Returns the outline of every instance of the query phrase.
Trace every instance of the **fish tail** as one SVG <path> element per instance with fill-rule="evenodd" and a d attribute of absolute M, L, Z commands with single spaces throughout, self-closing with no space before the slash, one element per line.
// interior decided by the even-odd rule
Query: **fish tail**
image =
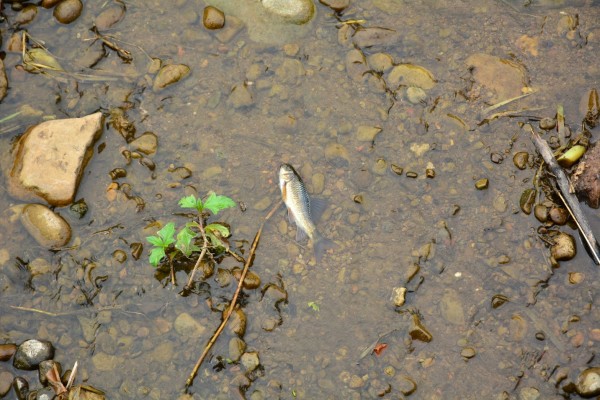
<path fill-rule="evenodd" d="M 329 249 L 334 249 L 338 247 L 336 243 L 329 239 L 321 236 L 317 234 L 314 239 L 313 246 L 316 262 L 320 263 L 325 252 Z"/>

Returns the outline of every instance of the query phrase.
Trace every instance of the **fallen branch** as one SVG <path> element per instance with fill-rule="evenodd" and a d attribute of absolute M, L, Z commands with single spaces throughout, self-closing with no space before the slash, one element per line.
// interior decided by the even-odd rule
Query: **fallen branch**
<path fill-rule="evenodd" d="M 563 170 L 556 161 L 552 151 L 545 140 L 542 139 L 537 132 L 535 132 L 531 125 L 527 124 L 532 136 L 533 143 L 554 176 L 560 190 L 556 190 L 563 201 L 567 209 L 573 218 L 579 229 L 592 255 L 594 262 L 600 266 L 600 252 L 598 248 L 598 244 L 591 228 L 579 205 L 577 197 L 572 193 L 570 181 Z"/>
<path fill-rule="evenodd" d="M 239 294 L 248 271 L 253 262 L 255 254 L 264 225 L 281 205 L 283 201 L 279 201 L 269 212 L 261 224 L 252 243 L 251 248 L 239 280 L 237 288 L 233 296 L 228 309 L 220 325 L 211 338 L 205 347 L 203 352 L 195 365 L 186 382 L 185 387 L 187 388 L 191 386 L 196 375 L 203 361 L 225 327 L 236 305 Z"/>

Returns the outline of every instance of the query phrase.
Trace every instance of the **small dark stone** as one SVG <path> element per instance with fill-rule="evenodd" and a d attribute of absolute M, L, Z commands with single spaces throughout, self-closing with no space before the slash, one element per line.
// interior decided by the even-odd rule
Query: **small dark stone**
<path fill-rule="evenodd" d="M 504 160 L 504 156 L 502 154 L 494 152 L 490 154 L 490 158 L 493 163 L 497 164 L 501 164 L 503 161 Z"/>
<path fill-rule="evenodd" d="M 548 131 L 554 129 L 556 126 L 556 120 L 553 118 L 544 118 L 540 120 L 539 125 L 540 128 Z"/>
<path fill-rule="evenodd" d="M 12 385 L 16 395 L 17 400 L 26 400 L 29 393 L 29 385 L 26 379 L 22 377 L 16 377 L 13 381 Z"/>
<path fill-rule="evenodd" d="M 497 294 L 493 296 L 491 301 L 491 305 L 494 309 L 498 308 L 510 300 L 505 295 L 499 294 Z"/>
<path fill-rule="evenodd" d="M 206 29 L 212 30 L 219 29 L 223 28 L 225 21 L 225 17 L 224 13 L 220 10 L 212 6 L 208 6 L 204 8 L 203 15 L 203 24 Z"/>
<path fill-rule="evenodd" d="M 13 360 L 13 366 L 18 369 L 27 370 L 35 370 L 42 361 L 52 359 L 54 356 L 54 347 L 50 341 L 31 339 L 24 342 L 20 345 L 18 347 Z"/>
<path fill-rule="evenodd" d="M 143 244 L 138 242 L 135 242 L 130 245 L 131 250 L 131 254 L 134 259 L 137 260 L 140 258 L 143 251 Z"/>
<path fill-rule="evenodd" d="M 418 174 L 417 173 L 412 171 L 408 171 L 407 173 L 406 171 L 406 177 L 414 179 L 418 177 Z"/>
<path fill-rule="evenodd" d="M 7 361 L 13 356 L 16 351 L 17 347 L 16 344 L 10 343 L 6 343 L 8 344 L 0 344 L 0 361 Z"/>
<path fill-rule="evenodd" d="M 127 175 L 127 171 L 123 168 L 115 168 L 109 172 L 109 175 L 112 180 L 114 180 L 128 176 Z"/>
<path fill-rule="evenodd" d="M 47 373 L 53 369 L 55 365 L 57 369 L 59 377 L 62 372 L 62 366 L 57 362 L 53 360 L 45 360 L 40 363 L 38 371 L 39 373 L 39 380 L 42 385 L 46 386 L 48 383 Z"/>
<path fill-rule="evenodd" d="M 540 341 L 544 341 L 546 337 L 545 336 L 544 332 L 540 331 L 535 334 L 535 338 Z"/>
<path fill-rule="evenodd" d="M 83 7 L 81 0 L 64 0 L 55 7 L 53 14 L 57 21 L 63 24 L 68 24 L 76 20 L 81 14 Z"/>
<path fill-rule="evenodd" d="M 87 204 L 84 199 L 80 199 L 69 207 L 70 211 L 73 213 L 80 219 L 84 217 L 88 210 L 88 208 Z"/>

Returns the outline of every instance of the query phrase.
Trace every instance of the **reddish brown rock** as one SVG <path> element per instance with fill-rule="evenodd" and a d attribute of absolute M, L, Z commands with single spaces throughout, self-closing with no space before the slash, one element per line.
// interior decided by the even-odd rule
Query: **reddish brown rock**
<path fill-rule="evenodd" d="M 8 191 L 13 197 L 26 201 L 47 201 L 50 205 L 63 206 L 72 203 L 84 169 L 92 154 L 92 144 L 101 136 L 103 115 L 99 112 L 85 117 L 48 121 L 29 128 L 21 137 L 15 147 L 13 165 L 7 180 Z"/>
<path fill-rule="evenodd" d="M 591 207 L 596 209 L 600 207 L 600 146 L 596 143 L 589 148 L 583 158 L 579 163 L 575 171 L 572 176 L 572 180 L 576 193 L 580 200 L 584 201 Z"/>

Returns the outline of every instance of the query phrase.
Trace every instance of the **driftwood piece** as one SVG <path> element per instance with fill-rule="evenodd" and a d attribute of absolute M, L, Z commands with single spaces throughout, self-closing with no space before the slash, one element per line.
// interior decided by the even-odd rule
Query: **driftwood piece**
<path fill-rule="evenodd" d="M 559 194 L 576 223 L 592 255 L 594 262 L 600 266 L 600 250 L 597 241 L 589 224 L 579 205 L 579 201 L 572 191 L 571 183 L 563 170 L 556 161 L 552 151 L 545 140 L 541 138 L 539 134 L 535 132 L 531 125 L 526 125 L 529 129 L 531 133 L 533 142 L 535 146 L 547 165 L 550 171 L 554 176 L 559 188 Z"/>

